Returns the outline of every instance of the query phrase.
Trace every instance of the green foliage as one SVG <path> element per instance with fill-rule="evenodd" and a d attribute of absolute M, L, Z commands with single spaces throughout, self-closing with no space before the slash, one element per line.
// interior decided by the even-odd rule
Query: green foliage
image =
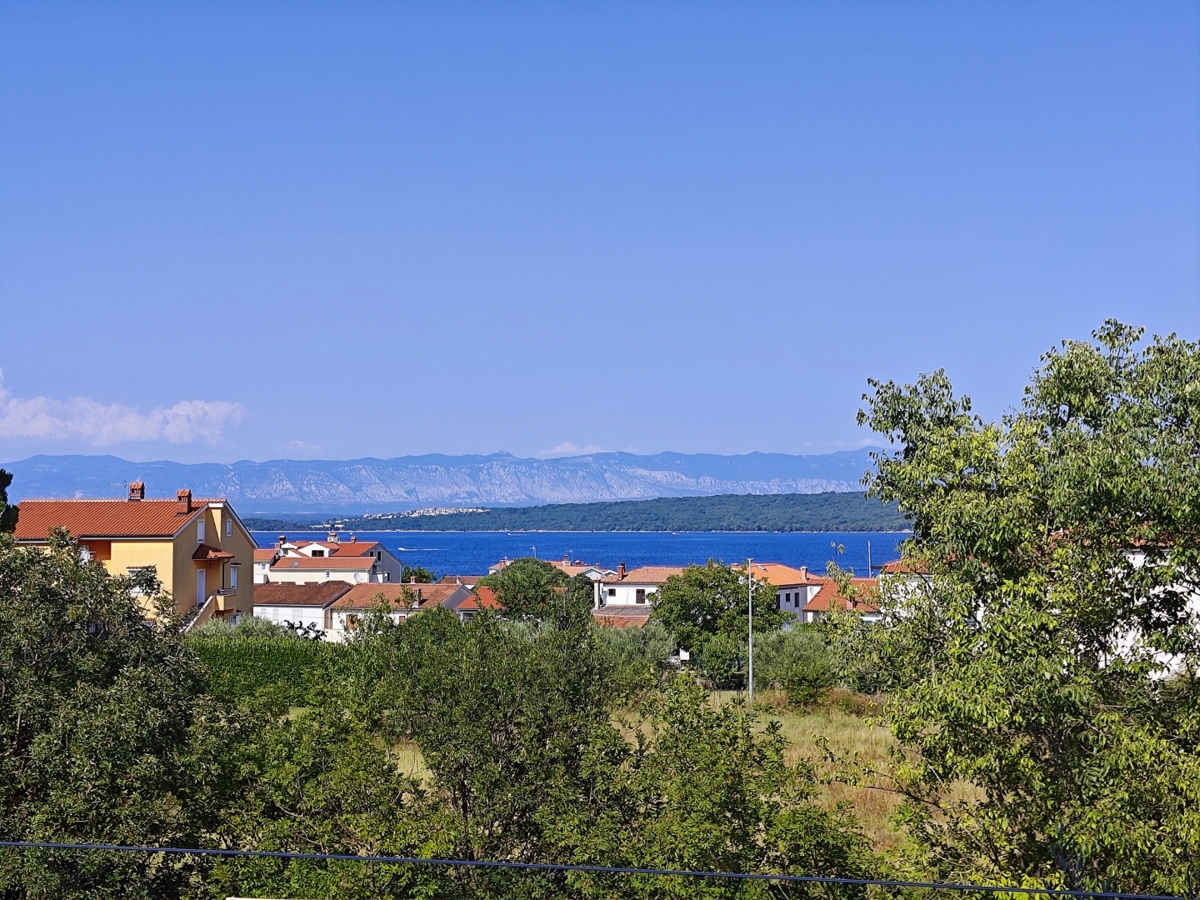
<path fill-rule="evenodd" d="M 607 531 L 687 532 L 691 531 L 846 532 L 905 531 L 910 526 L 893 504 L 885 504 L 853 492 L 831 492 L 818 494 L 728 495 L 574 504 L 555 504 L 531 507 L 495 508 L 483 512 L 422 516 L 382 516 L 337 518 L 337 526 L 366 531 Z M 332 524 L 274 519 L 247 519 L 249 528 L 266 531 L 319 530 Z"/>
<path fill-rule="evenodd" d="M 80 564 L 77 547 L 61 534 L 49 553 L 18 548 L 0 536 L 0 760 L 4 835 L 56 841 L 239 847 L 259 850 L 729 868 L 861 874 L 873 863 L 849 817 L 814 805 L 811 772 L 785 764 L 777 726 L 763 727 L 742 707 L 714 707 L 706 693 L 683 682 L 648 694 L 636 720 L 619 727 L 613 723 L 616 670 L 661 667 L 672 641 L 660 625 L 621 639 L 579 623 L 480 616 L 463 624 L 445 609 L 426 612 L 397 625 L 379 611 L 364 617 L 352 642 L 334 649 L 260 622 L 207 626 L 184 638 L 164 596 L 162 626 L 145 625 L 127 579 L 110 577 L 98 563 Z M 471 898 L 766 897 L 764 885 L 681 882 L 472 869 L 446 871 L 398 865 L 241 858 L 216 863 L 179 857 L 3 851 L 0 890 L 5 897 L 131 897 L 254 896 Z M 206 696 L 205 654 L 238 708 Z M 306 680 L 305 707 L 297 708 L 288 686 Z M 270 655 L 283 648 L 293 659 L 287 665 Z M 414 743 L 427 769 L 413 764 Z"/>
<path fill-rule="evenodd" d="M 546 561 L 530 557 L 517 559 L 495 574 L 486 576 L 478 583 L 495 588 L 497 599 L 503 606 L 503 615 L 513 619 L 529 618 L 553 620 L 561 624 L 585 622 L 589 620 L 593 599 L 591 582 L 584 576 L 569 577 L 560 569 Z"/>
<path fill-rule="evenodd" d="M 8 504 L 7 489 L 12 483 L 13 475 L 4 469 L 0 469 L 0 534 L 7 533 L 12 533 L 15 529 L 18 519 L 19 507 Z"/>
<path fill-rule="evenodd" d="M 82 564 L 76 543 L 58 531 L 48 552 L 16 547 L 9 536 L 0 536 L 0 746 L 0 831 L 7 839 L 189 846 L 202 845 L 220 826 L 225 808 L 241 787 L 235 752 L 248 726 L 234 711 L 206 695 L 206 671 L 184 645 L 169 597 L 156 597 L 162 616 L 159 627 L 147 626 L 127 578 L 111 578 L 99 563 Z M 181 895 L 208 863 L 183 857 L 0 850 L 0 895 L 8 897 L 84 897 L 157 898 Z"/>
<path fill-rule="evenodd" d="M 436 573 L 424 567 L 418 566 L 413 567 L 406 564 L 402 566 L 402 582 L 407 583 L 435 583 L 437 579 Z"/>
<path fill-rule="evenodd" d="M 596 729 L 607 729 L 608 698 L 602 669 L 591 645 L 590 632 L 547 628 L 514 627 L 490 616 L 476 618 L 463 627 L 449 615 L 418 616 L 409 626 L 403 652 L 420 657 L 411 664 L 416 677 L 393 687 L 400 692 L 396 704 L 405 729 L 419 745 L 454 817 L 454 848 L 468 858 L 538 858 L 545 809 L 553 805 L 556 792 L 573 789 L 582 775 L 578 749 L 588 743 Z"/>
<path fill-rule="evenodd" d="M 313 687 L 326 681 L 349 652 L 344 645 L 304 639 L 291 630 L 261 619 L 247 617 L 234 626 L 215 620 L 206 623 L 188 636 L 187 641 L 211 674 L 210 693 L 229 702 L 245 701 L 266 690 L 291 705 L 307 705 Z"/>
<path fill-rule="evenodd" d="M 395 755 L 380 746 L 376 736 L 337 705 L 327 701 L 290 718 L 277 708 L 246 755 L 252 788 L 230 818 L 226 832 L 234 845 L 262 850 L 366 855 L 421 856 L 435 850 L 422 836 L 438 831 L 440 811 L 430 803 L 419 783 L 403 770 Z M 434 896 L 439 872 L 426 868 L 350 862 L 244 859 L 221 861 L 211 879 L 218 895 L 360 898 Z"/>
<path fill-rule="evenodd" d="M 817 701 L 824 690 L 834 684 L 836 679 L 836 662 L 819 629 L 812 625 L 797 625 L 790 629 L 755 635 L 755 687 L 769 687 L 784 690 L 791 705 L 806 705 Z"/>
<path fill-rule="evenodd" d="M 1087 343 L 1068 342 L 1046 355 L 1026 391 L 1023 407 L 999 423 L 983 422 L 940 371 L 908 386 L 877 382 L 859 419 L 899 445 L 897 452 L 880 455 L 871 493 L 899 505 L 915 522 L 905 555 L 928 566 L 929 578 L 898 578 L 884 593 L 889 626 L 872 635 L 872 652 L 895 691 L 888 712 L 904 751 L 896 774 L 911 800 L 906 820 L 922 851 L 918 862 L 935 875 L 1075 888 L 1193 894 L 1200 865 L 1200 697 L 1193 674 L 1200 668 L 1197 632 L 1190 603 L 1200 585 L 1200 346 L 1169 335 L 1139 348 L 1141 332 L 1110 321 Z M 973 785 L 975 800 L 961 801 L 961 784 Z"/>
<path fill-rule="evenodd" d="M 747 655 L 749 591 L 743 573 L 711 560 L 704 566 L 689 566 L 681 575 L 668 578 L 654 597 L 651 620 L 662 623 L 696 659 L 695 664 L 715 686 L 728 687 L 741 678 Z M 790 616 L 778 609 L 773 589 L 756 581 L 753 592 L 755 631 L 765 633 L 781 628 Z"/>
<path fill-rule="evenodd" d="M 608 678 L 614 699 L 623 701 L 639 697 L 657 688 L 665 675 L 673 670 L 671 660 L 677 649 L 677 643 L 673 635 L 659 622 L 651 621 L 643 627 L 620 628 L 595 625 L 593 637 L 597 653 L 602 657 L 609 672 Z"/>
<path fill-rule="evenodd" d="M 714 707 L 707 693 L 682 676 L 640 708 L 641 718 L 634 745 L 611 742 L 589 748 L 588 768 L 596 773 L 588 805 L 573 805 L 555 822 L 562 840 L 580 861 L 636 867 L 863 877 L 873 870 L 872 854 L 849 814 L 826 812 L 817 806 L 812 772 L 805 764 L 787 765 L 778 722 L 761 729 L 755 715 L 740 703 Z M 823 893 L 822 889 L 681 878 L 576 875 L 570 880 L 582 896 L 645 898 L 742 898 L 797 897 Z"/>

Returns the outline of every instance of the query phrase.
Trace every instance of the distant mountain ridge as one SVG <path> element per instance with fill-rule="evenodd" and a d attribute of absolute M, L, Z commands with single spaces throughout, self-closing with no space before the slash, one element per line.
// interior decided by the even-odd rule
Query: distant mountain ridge
<path fill-rule="evenodd" d="M 144 480 L 148 496 L 172 497 L 178 488 L 189 487 L 196 496 L 227 496 L 243 515 L 397 512 L 431 506 L 515 506 L 734 494 L 775 494 L 861 491 L 860 479 L 870 464 L 867 449 L 812 456 L 754 453 L 736 456 L 669 453 L 650 455 L 607 453 L 556 459 L 519 458 L 506 453 L 468 456 L 433 455 L 341 461 L 274 460 L 261 462 L 183 464 L 167 461 L 135 463 L 112 456 L 39 456 L 0 465 L 15 474 L 9 497 L 123 497 L 125 482 Z"/>

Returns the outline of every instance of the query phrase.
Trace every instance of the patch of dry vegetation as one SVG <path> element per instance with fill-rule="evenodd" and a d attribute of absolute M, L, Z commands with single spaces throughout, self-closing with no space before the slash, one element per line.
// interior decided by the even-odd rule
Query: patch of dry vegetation
<path fill-rule="evenodd" d="M 859 787 L 837 779 L 838 767 L 827 761 L 826 746 L 836 757 L 854 759 L 867 769 L 886 771 L 890 763 L 889 752 L 896 744 L 889 730 L 882 723 L 882 708 L 878 699 L 837 690 L 827 691 L 820 703 L 807 708 L 788 707 L 783 692 L 767 691 L 756 696 L 756 705 L 766 708 L 767 714 L 781 723 L 783 734 L 789 742 L 789 762 L 805 759 L 815 766 L 822 788 L 822 804 L 831 809 L 842 802 L 852 808 L 866 835 L 877 852 L 894 850 L 903 844 L 905 837 L 890 821 L 902 799 L 897 793 L 878 787 Z"/>

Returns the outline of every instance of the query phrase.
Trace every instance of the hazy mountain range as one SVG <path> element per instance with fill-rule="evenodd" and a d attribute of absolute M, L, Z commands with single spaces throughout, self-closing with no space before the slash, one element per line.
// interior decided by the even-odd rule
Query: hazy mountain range
<path fill-rule="evenodd" d="M 519 458 L 506 453 L 478 456 L 434 455 L 340 461 L 279 460 L 225 464 L 184 464 L 166 461 L 136 463 L 111 456 L 39 456 L 0 465 L 15 474 L 9 497 L 123 497 L 128 481 L 144 480 L 149 497 L 173 497 L 178 488 L 189 487 L 197 497 L 228 497 L 242 515 L 278 514 L 396 512 L 431 506 L 511 506 L 730 494 L 818 493 L 862 490 L 859 480 L 869 466 L 868 449 L 809 456 L 754 453 L 736 456 L 666 453 L 647 456 L 616 452 L 557 459 Z"/>

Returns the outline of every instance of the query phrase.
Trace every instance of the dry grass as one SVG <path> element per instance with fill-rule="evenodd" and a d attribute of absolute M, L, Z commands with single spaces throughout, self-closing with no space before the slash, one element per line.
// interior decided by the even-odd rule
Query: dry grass
<path fill-rule="evenodd" d="M 876 852 L 894 850 L 904 843 L 905 837 L 890 821 L 901 800 L 896 793 L 878 788 L 854 786 L 835 779 L 836 767 L 827 761 L 822 739 L 835 756 L 856 761 L 861 767 L 886 771 L 890 762 L 889 753 L 895 742 L 889 730 L 881 724 L 882 710 L 871 698 L 835 691 L 829 693 L 820 704 L 806 709 L 788 708 L 782 696 L 767 691 L 761 698 L 766 714 L 781 723 L 783 735 L 789 742 L 788 759 L 793 762 L 803 759 L 813 763 L 820 783 L 820 803 L 829 810 L 841 803 L 849 804 Z"/>
<path fill-rule="evenodd" d="M 420 750 L 415 742 L 405 741 L 392 748 L 392 757 L 400 772 L 421 782 L 427 782 L 432 774 L 426 765 Z"/>
<path fill-rule="evenodd" d="M 904 844 L 905 836 L 890 821 L 901 800 L 898 794 L 880 787 L 858 787 L 839 779 L 839 766 L 828 762 L 822 740 L 839 760 L 854 761 L 853 769 L 886 771 L 890 763 L 889 750 L 896 744 L 889 730 L 881 724 L 883 710 L 877 699 L 840 690 L 827 691 L 819 703 L 806 708 L 789 707 L 784 691 L 756 691 L 755 705 L 766 719 L 778 720 L 789 746 L 785 757 L 790 764 L 804 759 L 812 764 L 819 782 L 819 801 L 824 808 L 832 810 L 839 804 L 849 805 L 873 848 L 879 852 L 893 850 Z M 721 691 L 714 694 L 714 702 L 725 702 L 737 696 L 736 692 Z M 886 780 L 876 779 L 884 788 Z"/>

